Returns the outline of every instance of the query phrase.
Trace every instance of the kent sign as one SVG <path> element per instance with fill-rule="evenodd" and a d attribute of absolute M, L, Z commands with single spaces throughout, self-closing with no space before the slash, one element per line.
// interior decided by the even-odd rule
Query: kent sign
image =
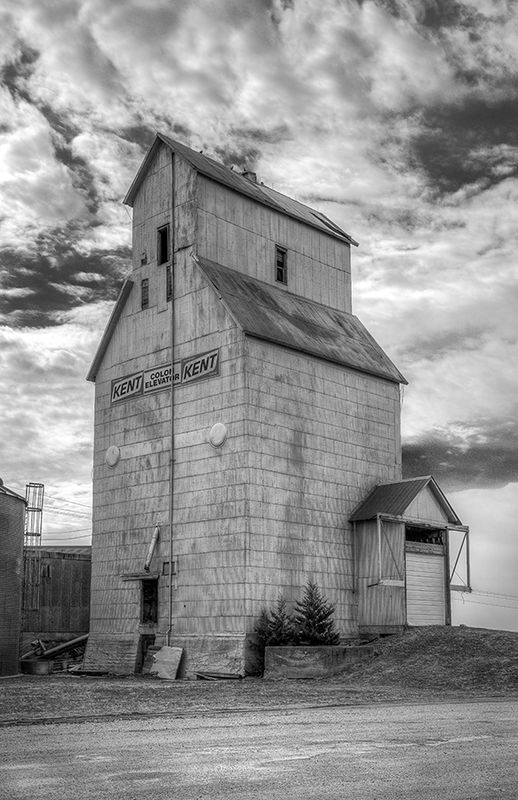
<path fill-rule="evenodd" d="M 180 385 L 191 383 L 200 379 L 212 377 L 219 374 L 219 348 L 178 362 L 172 365 L 168 364 L 137 372 L 111 382 L 111 400 L 112 404 L 138 396 L 142 396 L 166 389 L 171 388 L 171 384 Z"/>

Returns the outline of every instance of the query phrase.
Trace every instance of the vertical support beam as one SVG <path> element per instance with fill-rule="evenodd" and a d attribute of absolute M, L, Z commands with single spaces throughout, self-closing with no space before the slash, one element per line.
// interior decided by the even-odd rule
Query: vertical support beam
<path fill-rule="evenodd" d="M 382 577 L 381 554 L 381 520 L 379 514 L 377 514 L 376 519 L 377 532 L 378 546 L 378 583 L 380 582 Z"/>
<path fill-rule="evenodd" d="M 472 592 L 471 591 L 470 570 L 470 549 L 469 530 L 467 530 L 465 535 L 466 557 L 466 580 L 468 591 Z"/>
<path fill-rule="evenodd" d="M 352 526 L 352 574 L 353 594 L 357 592 L 357 581 L 358 581 L 356 560 L 357 558 L 357 541 L 356 543 L 357 530 L 356 521 L 353 521 Z"/>
<path fill-rule="evenodd" d="M 451 604 L 450 577 L 449 538 L 449 530 L 447 527 L 444 531 L 444 572 L 445 594 L 445 621 L 446 625 L 451 625 Z"/>
<path fill-rule="evenodd" d="M 174 384 L 174 351 L 175 339 L 174 332 L 175 316 L 174 312 L 175 296 L 175 234 L 174 230 L 176 193 L 175 188 L 175 155 L 171 151 L 171 210 L 170 223 L 171 239 L 170 243 L 171 261 L 171 279 L 170 317 L 171 323 L 170 337 L 171 381 L 171 393 L 170 412 L 171 416 L 170 427 L 170 461 L 169 502 L 169 583 L 168 606 L 168 625 L 166 637 L 167 646 L 170 646 L 171 636 L 173 625 L 173 564 L 174 548 L 173 544 L 174 534 L 173 520 L 174 510 L 174 435 L 175 431 L 174 424 L 175 399 Z"/>

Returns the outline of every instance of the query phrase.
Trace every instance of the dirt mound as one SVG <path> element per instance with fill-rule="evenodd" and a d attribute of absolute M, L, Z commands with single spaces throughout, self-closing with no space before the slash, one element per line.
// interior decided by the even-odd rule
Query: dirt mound
<path fill-rule="evenodd" d="M 463 689 L 495 691 L 518 690 L 518 633 L 465 627 L 454 627 L 432 626 L 409 629 L 402 634 L 381 638 L 374 643 L 376 656 L 372 662 L 354 673 L 354 682 L 360 685 L 391 685 L 448 690 Z"/>

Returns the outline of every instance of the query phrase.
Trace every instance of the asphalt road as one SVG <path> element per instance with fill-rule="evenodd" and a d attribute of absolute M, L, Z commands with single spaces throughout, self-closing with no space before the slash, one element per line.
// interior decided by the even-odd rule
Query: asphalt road
<path fill-rule="evenodd" d="M 264 798 L 271 800 L 346 798 L 353 800 L 432 800 L 486 800 L 518 797 L 518 700 L 403 705 L 341 706 L 262 711 L 195 712 L 140 720 L 101 720 L 89 722 L 5 727 L 0 730 L 0 797 L 13 800 L 38 798 L 72 800 L 112 798 L 158 800 L 206 800 Z"/>

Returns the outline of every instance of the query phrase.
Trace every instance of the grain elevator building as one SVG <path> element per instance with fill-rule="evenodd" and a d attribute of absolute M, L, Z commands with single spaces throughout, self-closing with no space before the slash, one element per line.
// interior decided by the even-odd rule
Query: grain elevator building
<path fill-rule="evenodd" d="M 344 638 L 358 634 L 357 560 L 353 539 L 352 514 L 376 485 L 401 481 L 400 386 L 406 380 L 352 313 L 350 255 L 354 240 L 325 216 L 257 182 L 254 173 L 239 174 L 173 140 L 158 134 L 124 201 L 133 208 L 133 271 L 123 286 L 87 378 L 96 382 L 91 621 L 85 666 L 124 672 L 138 670 L 149 643 L 183 646 L 186 674 L 209 669 L 244 673 L 254 662 L 250 636 L 262 607 L 283 593 L 288 600 L 296 599 L 310 576 L 336 606 L 335 621 Z"/>

